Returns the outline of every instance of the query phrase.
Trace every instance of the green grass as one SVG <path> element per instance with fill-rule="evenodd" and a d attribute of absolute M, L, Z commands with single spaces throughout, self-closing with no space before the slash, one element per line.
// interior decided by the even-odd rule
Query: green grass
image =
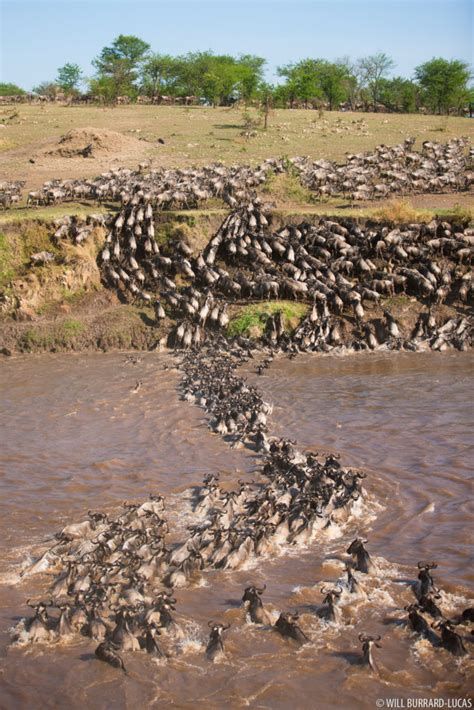
<path fill-rule="evenodd" d="M 43 251 L 49 251 L 56 255 L 60 253 L 58 247 L 50 241 L 51 231 L 47 225 L 29 221 L 28 223 L 19 223 L 12 225 L 5 225 L 0 235 L 0 288 L 4 288 L 9 281 L 23 274 L 29 265 L 32 253 Z"/>
<path fill-rule="evenodd" d="M 0 233 L 0 289 L 3 289 L 13 278 L 15 274 L 14 261 L 14 256 L 12 252 L 12 246 L 10 241 L 5 233 Z"/>
<path fill-rule="evenodd" d="M 448 220 L 458 223 L 462 225 L 467 225 L 474 221 L 474 208 L 470 207 L 466 207 L 461 205 L 458 203 L 451 208 L 439 209 L 437 212 L 438 216 L 442 217 Z"/>
<path fill-rule="evenodd" d="M 78 320 L 72 319 L 67 319 L 61 324 L 61 328 L 64 335 L 68 338 L 76 336 L 82 333 L 84 329 L 84 324 Z"/>
<path fill-rule="evenodd" d="M 90 214 L 104 214 L 110 212 L 110 205 L 107 206 L 94 204 L 75 203 L 67 202 L 58 205 L 34 208 L 23 207 L 11 209 L 0 214 L 0 226 L 14 224 L 18 222 L 26 221 L 51 222 L 66 215 L 73 215 L 81 217 L 86 217 Z"/>
<path fill-rule="evenodd" d="M 240 307 L 237 309 L 228 326 L 227 333 L 231 338 L 240 335 L 255 337 L 260 337 L 263 333 L 268 316 L 277 312 L 281 311 L 283 315 L 285 329 L 290 330 L 294 329 L 307 312 L 308 308 L 307 304 L 290 301 L 271 301 Z"/>

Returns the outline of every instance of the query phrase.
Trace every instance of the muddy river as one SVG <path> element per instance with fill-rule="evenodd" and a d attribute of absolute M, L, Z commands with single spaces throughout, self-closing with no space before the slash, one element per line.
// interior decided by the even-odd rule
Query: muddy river
<path fill-rule="evenodd" d="M 458 659 L 411 634 L 403 624 L 403 607 L 414 599 L 408 583 L 415 578 L 418 559 L 436 559 L 435 581 L 443 590 L 442 603 L 453 615 L 468 605 L 472 579 L 473 356 L 469 354 L 387 354 L 276 359 L 260 378 L 249 367 L 247 375 L 274 405 L 270 434 L 290 436 L 302 447 L 340 452 L 343 464 L 365 468 L 366 511 L 339 536 L 327 536 L 305 549 L 290 549 L 276 559 L 262 559 L 239 571 L 207 571 L 200 586 L 176 591 L 178 617 L 186 631 L 167 661 L 153 661 L 143 653 L 126 654 L 128 676 L 94 659 L 95 644 L 86 638 L 44 646 L 10 646 L 10 629 L 29 611 L 25 599 L 47 594 L 47 577 L 18 577 L 25 561 L 44 549 L 51 536 L 69 522 L 82 519 L 90 508 L 113 512 L 124 500 L 138 501 L 152 492 L 164 494 L 175 517 L 186 514 L 188 488 L 200 483 L 204 474 L 219 471 L 224 482 L 250 477 L 259 460 L 246 449 L 232 449 L 208 429 L 203 411 L 178 399 L 175 388 L 180 376 L 169 356 L 150 353 L 131 363 L 124 354 L 30 356 L 1 362 L 0 541 L 0 708 L 138 708 L 142 707 L 215 708 L 241 707 L 274 708 L 374 707 L 377 698 L 466 698 L 472 690 L 472 660 Z M 342 576 L 345 549 L 357 533 L 366 538 L 379 574 L 364 581 L 364 594 L 344 606 L 341 624 L 326 624 L 313 611 L 321 601 L 320 584 Z M 264 600 L 270 611 L 297 609 L 311 643 L 298 649 L 270 629 L 247 624 L 239 604 L 243 588 L 250 583 L 267 584 Z M 233 624 L 226 635 L 226 659 L 211 665 L 204 656 L 208 621 L 214 619 Z M 357 664 L 360 632 L 382 634 L 381 649 L 377 649 L 380 677 Z M 465 641 L 472 656 L 473 644 Z"/>

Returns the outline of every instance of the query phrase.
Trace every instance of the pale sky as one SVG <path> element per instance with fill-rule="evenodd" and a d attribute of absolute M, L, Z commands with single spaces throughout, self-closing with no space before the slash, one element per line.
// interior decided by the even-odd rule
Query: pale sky
<path fill-rule="evenodd" d="M 347 55 L 356 58 L 381 50 L 392 56 L 396 63 L 394 74 L 411 77 L 415 66 L 436 56 L 473 62 L 473 5 L 470 0 L 36 0 L 0 0 L 1 53 L 0 64 L 0 80 L 16 83 L 28 90 L 42 81 L 55 79 L 58 67 L 69 61 L 79 64 L 87 76 L 94 75 L 90 61 L 119 34 L 135 34 L 151 44 L 153 51 L 177 55 L 190 51 L 211 49 L 216 53 L 240 54 L 246 52 L 267 58 L 267 79 L 275 80 L 277 66 L 308 57 L 334 59 Z"/>

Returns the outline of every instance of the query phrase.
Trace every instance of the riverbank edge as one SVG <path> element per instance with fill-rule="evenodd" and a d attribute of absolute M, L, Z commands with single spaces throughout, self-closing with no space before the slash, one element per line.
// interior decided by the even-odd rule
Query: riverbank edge
<path fill-rule="evenodd" d="M 105 227 L 96 227 L 85 244 L 77 245 L 67 242 L 56 243 L 53 238 L 55 214 L 39 212 L 21 219 L 13 220 L 8 214 L 0 219 L 0 353 L 7 355 L 15 353 L 113 351 L 133 350 L 146 351 L 162 349 L 176 321 L 168 316 L 157 325 L 152 306 L 121 301 L 118 294 L 102 283 L 97 260 L 106 236 Z M 161 246 L 178 239 L 184 239 L 196 255 L 216 232 L 229 211 L 221 209 L 160 212 L 156 217 L 156 240 Z M 266 314 L 282 309 L 285 316 L 285 328 L 291 332 L 306 314 L 308 306 L 299 302 L 261 301 L 231 303 L 229 335 L 239 334 L 240 323 L 253 323 L 244 334 L 258 341 L 263 333 Z M 403 328 L 410 329 L 423 306 L 417 299 L 401 295 L 382 299 L 377 305 L 368 305 L 368 314 L 376 319 L 387 306 Z M 272 210 L 272 228 L 277 229 L 284 224 L 313 223 L 323 217 L 341 219 L 340 213 L 333 214 L 330 207 L 324 214 L 319 207 L 312 210 L 295 208 Z M 371 215 L 355 216 L 350 210 L 346 217 L 362 224 L 385 224 L 392 228 L 408 221 L 382 221 Z M 31 265 L 31 255 L 40 251 L 50 251 L 55 257 L 54 263 L 37 266 Z M 448 318 L 466 311 L 464 306 L 456 304 L 452 306 L 444 305 L 436 310 L 439 317 Z M 350 342 L 352 329 L 348 327 L 343 335 L 343 344 Z M 92 213 L 92 208 L 75 212 L 82 218 Z M 457 218 L 465 224 L 468 218 L 461 211 Z M 435 212 L 424 214 L 424 221 L 435 217 Z M 350 327 L 352 315 L 348 313 L 344 315 Z"/>

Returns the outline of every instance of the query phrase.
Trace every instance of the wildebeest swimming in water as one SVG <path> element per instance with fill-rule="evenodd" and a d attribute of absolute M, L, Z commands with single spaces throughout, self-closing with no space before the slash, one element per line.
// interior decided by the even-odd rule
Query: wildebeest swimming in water
<path fill-rule="evenodd" d="M 337 606 L 337 603 L 343 591 L 341 586 L 337 584 L 337 587 L 332 588 L 328 588 L 324 586 L 320 589 L 321 593 L 325 595 L 321 608 L 317 612 L 320 617 L 329 621 L 335 622 L 339 620 L 340 612 Z"/>
<path fill-rule="evenodd" d="M 361 633 L 358 638 L 362 645 L 362 663 L 369 666 L 375 673 L 379 674 L 379 669 L 377 664 L 373 656 L 373 647 L 381 648 L 381 645 L 377 642 L 381 640 L 381 636 L 379 635 L 372 636 Z"/>
<path fill-rule="evenodd" d="M 214 661 L 219 655 L 224 653 L 224 646 L 222 638 L 223 632 L 229 629 L 231 625 L 224 625 L 220 623 L 215 623 L 211 621 L 207 623 L 211 630 L 206 650 L 206 655 L 209 660 Z"/>
<path fill-rule="evenodd" d="M 408 613 L 408 621 L 410 626 L 413 631 L 422 635 L 427 636 L 430 634 L 430 629 L 427 622 L 424 618 L 420 613 L 420 606 L 417 604 L 412 604 L 404 608 Z"/>
<path fill-rule="evenodd" d="M 372 569 L 372 564 L 370 556 L 364 546 L 367 542 L 367 540 L 356 538 L 349 547 L 346 552 L 354 558 L 355 562 L 354 566 L 355 570 L 366 574 L 370 573 Z"/>
<path fill-rule="evenodd" d="M 460 636 L 452 629 L 452 623 L 448 620 L 443 620 L 432 623 L 433 628 L 439 629 L 441 632 L 441 645 L 447 650 L 455 656 L 461 657 L 467 654 L 467 651 Z"/>
<path fill-rule="evenodd" d="M 418 564 L 419 573 L 418 576 L 418 582 L 415 586 L 415 593 L 419 600 L 432 592 L 436 592 L 437 591 L 435 587 L 433 578 L 429 571 L 438 567 L 437 563 L 421 561 Z"/>
<path fill-rule="evenodd" d="M 310 641 L 310 640 L 302 630 L 297 623 L 300 614 L 287 612 L 282 612 L 279 617 L 274 626 L 275 630 L 283 636 L 291 639 L 302 645 Z"/>
<path fill-rule="evenodd" d="M 264 608 L 261 597 L 266 588 L 266 584 L 261 588 L 254 586 L 247 587 L 244 591 L 244 594 L 241 601 L 247 606 L 247 611 L 252 622 L 258 624 L 266 624 L 270 623 L 270 616 Z"/>
<path fill-rule="evenodd" d="M 121 669 L 124 673 L 128 673 L 127 672 L 122 659 L 120 655 L 116 652 L 117 650 L 116 646 L 109 640 L 103 642 L 97 647 L 95 651 L 95 655 L 99 660 L 103 661 L 116 668 Z"/>

